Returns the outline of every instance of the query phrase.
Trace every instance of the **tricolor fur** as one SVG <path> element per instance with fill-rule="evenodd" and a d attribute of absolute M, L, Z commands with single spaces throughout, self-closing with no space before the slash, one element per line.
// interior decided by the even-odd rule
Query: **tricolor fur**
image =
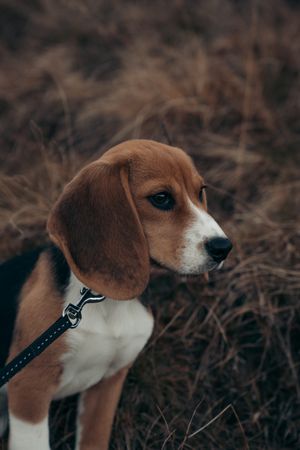
<path fill-rule="evenodd" d="M 152 332 L 153 320 L 151 313 L 137 298 L 146 288 L 150 274 L 151 264 L 157 264 L 180 274 L 197 275 L 219 266 L 232 246 L 223 231 L 207 211 L 204 181 L 195 168 L 191 160 L 182 150 L 152 141 L 134 140 L 119 145 L 104 154 L 101 158 L 87 166 L 68 184 L 52 209 L 48 222 L 48 231 L 53 244 L 37 252 L 25 266 L 19 265 L 20 276 L 16 273 L 15 293 L 18 302 L 12 306 L 4 335 L 10 360 L 60 316 L 65 305 L 79 298 L 81 286 L 86 286 L 108 297 L 102 304 L 86 305 L 80 327 L 67 332 L 17 375 L 8 385 L 10 429 L 9 450 L 49 450 L 48 410 L 52 400 L 80 392 L 77 425 L 76 450 L 107 449 L 115 410 L 128 369 L 145 345 Z M 158 193 L 162 202 L 166 196 L 173 201 L 165 210 L 152 201 Z M 5 263 L 0 270 L 8 271 L 9 263 Z M 0 400 L 5 403 L 5 390 Z M 1 356 L 7 356 L 4 347 Z"/>

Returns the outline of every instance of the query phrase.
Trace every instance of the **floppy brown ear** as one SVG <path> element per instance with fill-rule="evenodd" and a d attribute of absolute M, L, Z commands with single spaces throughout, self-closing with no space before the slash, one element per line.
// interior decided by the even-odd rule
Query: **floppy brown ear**
<path fill-rule="evenodd" d="M 130 191 L 129 182 L 129 169 L 127 163 L 111 164 L 100 160 L 91 164 L 81 171 L 66 187 L 51 212 L 48 222 L 48 231 L 53 242 L 62 250 L 73 272 L 82 283 L 98 293 L 117 299 L 130 299 L 142 293 L 148 283 L 150 268 L 148 248 L 141 223 Z"/>

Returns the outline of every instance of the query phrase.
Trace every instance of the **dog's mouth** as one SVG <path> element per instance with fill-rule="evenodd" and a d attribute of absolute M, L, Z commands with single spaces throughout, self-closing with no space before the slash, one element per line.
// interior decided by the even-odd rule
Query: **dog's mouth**
<path fill-rule="evenodd" d="M 151 268 L 152 268 L 156 271 L 168 271 L 175 272 L 174 270 L 166 266 L 152 258 L 150 258 L 150 262 Z"/>
<path fill-rule="evenodd" d="M 194 273 L 185 273 L 175 270 L 177 269 L 171 268 L 156 260 L 152 258 L 150 258 L 150 262 L 151 268 L 152 269 L 154 273 L 162 273 L 169 272 L 174 273 L 181 276 L 191 278 L 195 278 L 200 276 L 208 272 L 221 269 L 224 263 L 224 261 L 223 261 L 219 263 L 215 262 L 211 262 L 206 265 L 198 271 Z"/>

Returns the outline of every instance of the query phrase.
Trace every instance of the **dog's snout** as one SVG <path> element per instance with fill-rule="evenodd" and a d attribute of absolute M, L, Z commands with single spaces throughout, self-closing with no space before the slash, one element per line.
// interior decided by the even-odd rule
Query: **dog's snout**
<path fill-rule="evenodd" d="M 225 259 L 232 248 L 232 244 L 231 241 L 227 238 L 220 237 L 216 237 L 208 240 L 205 245 L 205 247 L 208 253 L 216 262 L 220 262 L 224 260 Z"/>

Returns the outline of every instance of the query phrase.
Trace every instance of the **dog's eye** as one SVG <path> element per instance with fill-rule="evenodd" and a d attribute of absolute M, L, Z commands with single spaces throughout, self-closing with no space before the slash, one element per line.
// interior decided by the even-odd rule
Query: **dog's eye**
<path fill-rule="evenodd" d="M 159 209 L 167 211 L 173 209 L 174 205 L 175 205 L 175 201 L 171 194 L 167 192 L 159 192 L 159 193 L 149 196 L 148 199 L 153 206 Z"/>
<path fill-rule="evenodd" d="M 202 204 L 203 202 L 203 194 L 206 187 L 206 185 L 203 185 L 200 190 L 199 195 L 199 199 Z"/>

